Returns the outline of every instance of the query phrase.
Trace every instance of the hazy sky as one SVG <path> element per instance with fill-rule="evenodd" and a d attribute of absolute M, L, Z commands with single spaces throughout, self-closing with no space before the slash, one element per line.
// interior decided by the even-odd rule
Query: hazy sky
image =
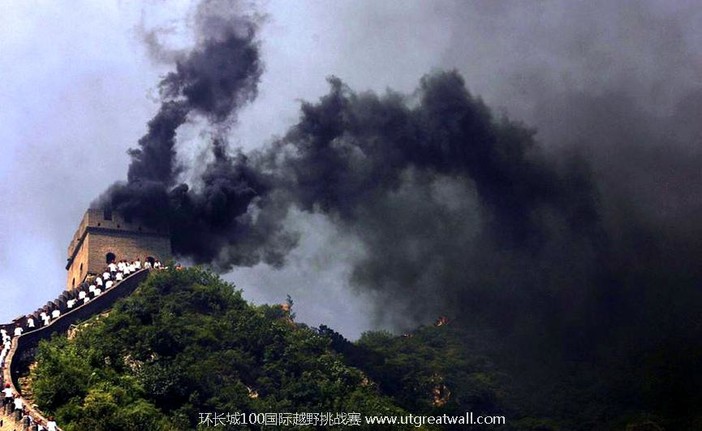
<path fill-rule="evenodd" d="M 264 16 L 260 36 L 265 69 L 256 102 L 243 109 L 231 134 L 232 145 L 255 149 L 286 130 L 298 117 L 300 100 L 315 100 L 329 89 L 325 77 L 335 75 L 356 90 L 412 92 L 423 74 L 436 69 L 457 68 L 470 88 L 490 105 L 536 127 L 546 148 L 574 145 L 597 160 L 605 160 L 617 151 L 595 142 L 584 142 L 583 135 L 597 134 L 600 123 L 585 106 L 584 98 L 596 104 L 614 94 L 637 108 L 638 116 L 677 116 L 684 101 L 702 109 L 688 99 L 702 88 L 702 16 L 696 2 L 649 2 L 397 1 L 279 1 L 258 2 L 257 9 Z M 3 290 L 0 320 L 6 321 L 29 312 L 57 296 L 64 288 L 67 245 L 88 205 L 114 181 L 126 179 L 127 152 L 146 131 L 146 124 L 158 108 L 157 83 L 171 67 L 151 60 L 142 39 L 143 31 L 162 27 L 164 44 L 176 48 L 192 44 L 191 23 L 194 2 L 73 2 L 0 2 L 0 150 L 0 286 Z M 299 320 L 315 325 L 325 323 L 350 337 L 390 322 L 369 316 L 373 298 L 349 288 L 347 257 L 363 254 L 360 245 L 319 216 L 301 216 L 294 219 L 303 239 L 283 270 L 273 270 L 262 265 L 235 271 L 225 277 L 244 290 L 244 296 L 258 303 L 284 301 L 286 294 L 292 295 Z M 201 145 L 195 124 L 178 138 L 184 154 L 194 157 Z M 699 186 L 687 192 L 676 190 L 671 192 L 688 206 L 701 207 Z M 696 140 L 680 139 L 683 153 L 699 158 L 699 134 Z M 694 181 L 699 179 L 699 164 L 686 165 Z M 621 125 L 603 125 L 600 135 Z M 578 95 L 587 95 L 576 104 L 566 103 Z M 699 125 L 683 132 L 694 137 Z M 666 200 L 672 214 L 679 207 Z M 693 115 L 685 125 L 699 122 Z"/>

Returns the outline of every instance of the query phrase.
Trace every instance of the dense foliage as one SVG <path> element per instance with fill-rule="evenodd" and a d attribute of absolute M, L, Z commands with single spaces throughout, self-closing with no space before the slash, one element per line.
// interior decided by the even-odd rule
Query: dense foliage
<path fill-rule="evenodd" d="M 557 431 L 562 430 L 657 429 L 655 424 L 674 423 L 659 415 L 628 407 L 634 404 L 617 398 L 611 387 L 603 386 L 597 373 L 552 370 L 564 378 L 552 382 L 512 367 L 496 336 L 469 332 L 460 325 L 425 326 L 400 336 L 381 331 L 366 333 L 354 343 L 328 327 L 312 328 L 294 322 L 294 313 L 287 306 L 252 306 L 242 299 L 241 292 L 208 271 L 195 268 L 162 271 L 151 275 L 134 294 L 118 303 L 109 314 L 95 317 L 83 324 L 67 338 L 58 336 L 40 344 L 32 379 L 35 400 L 44 411 L 54 414 L 65 430 L 179 430 L 205 428 L 199 425 L 200 413 L 331 412 L 359 412 L 365 415 L 462 415 L 469 411 L 481 415 L 505 415 L 509 424 L 494 429 Z"/>
<path fill-rule="evenodd" d="M 70 341 L 62 336 L 40 345 L 33 381 L 33 389 L 38 403 L 44 410 L 54 413 L 65 430 L 176 430 L 197 428 L 201 412 L 363 412 L 367 414 L 402 414 L 407 413 L 379 392 L 377 387 L 362 371 L 344 364 L 339 354 L 329 348 L 330 340 L 316 331 L 293 323 L 288 311 L 279 306 L 254 307 L 246 303 L 239 292 L 210 273 L 199 269 L 164 271 L 151 276 L 134 294 L 117 305 L 108 316 L 100 316 L 84 324 Z"/>

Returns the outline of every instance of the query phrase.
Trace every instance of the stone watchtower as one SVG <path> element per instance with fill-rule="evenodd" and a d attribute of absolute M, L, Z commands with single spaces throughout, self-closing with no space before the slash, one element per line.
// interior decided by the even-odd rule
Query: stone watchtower
<path fill-rule="evenodd" d="M 88 274 L 96 274 L 102 272 L 107 263 L 124 259 L 130 261 L 138 259 L 144 261 L 148 259 L 157 259 L 163 262 L 171 257 L 171 246 L 170 237 L 167 227 L 156 229 L 151 229 L 142 225 L 137 221 L 128 219 L 116 212 L 100 209 L 89 209 L 85 214 L 68 248 L 68 256 L 66 268 L 68 272 L 67 283 L 67 290 L 73 289 L 81 283 Z"/>

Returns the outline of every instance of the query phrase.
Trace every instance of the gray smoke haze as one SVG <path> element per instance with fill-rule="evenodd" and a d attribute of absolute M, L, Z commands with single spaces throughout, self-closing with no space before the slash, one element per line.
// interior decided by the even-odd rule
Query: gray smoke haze
<path fill-rule="evenodd" d="M 415 92 L 357 93 L 337 78 L 330 78 L 330 91 L 317 102 L 303 102 L 299 120 L 286 135 L 262 150 L 230 156 L 220 124 L 235 122 L 238 109 L 255 98 L 261 73 L 255 22 L 207 1 L 198 9 L 198 44 L 191 52 L 175 52 L 158 58 L 177 58 L 176 67 L 160 84 L 163 105 L 132 155 L 127 183 L 114 186 L 108 193 L 112 206 L 153 223 L 167 223 L 173 228 L 175 252 L 223 270 L 265 262 L 279 267 L 296 243 L 296 233 L 283 225 L 290 208 L 323 215 L 364 245 L 365 257 L 352 259 L 351 284 L 371 293 L 383 315 L 401 314 L 399 321 L 427 322 L 438 312 L 503 328 L 558 326 L 563 338 L 597 329 L 580 327 L 591 313 L 603 313 L 606 322 L 616 308 L 629 303 L 628 290 L 657 267 L 659 278 L 671 277 L 682 265 L 687 273 L 699 253 L 689 233 L 699 231 L 689 216 L 700 207 L 699 187 L 684 186 L 699 174 L 699 153 L 690 142 L 701 135 L 695 111 L 701 104 L 685 85 L 696 69 L 680 16 L 648 4 L 600 5 L 610 13 L 604 21 L 586 5 L 559 5 L 545 9 L 509 3 L 444 3 L 433 10 L 452 19 L 450 43 L 444 53 L 457 68 L 476 46 L 469 36 L 493 34 L 497 45 L 503 43 L 503 29 L 521 15 L 527 26 L 546 20 L 568 36 L 553 41 L 547 31 L 533 31 L 521 42 L 527 54 L 516 55 L 504 85 L 494 87 L 492 99 L 523 93 L 511 110 L 539 127 L 532 129 L 490 109 L 479 97 L 470 93 L 460 72 L 435 72 L 422 77 Z M 191 116 L 203 116 L 214 129 L 213 158 L 193 185 L 177 184 L 184 167 L 176 164 L 175 133 Z M 652 255 L 639 262 L 642 235 L 648 239 Z M 678 246 L 691 253 L 665 262 Z M 147 38 L 153 52 L 165 52 L 154 38 Z M 607 43 L 620 34 L 619 46 Z"/>
<path fill-rule="evenodd" d="M 329 77 L 329 91 L 318 100 L 302 102 L 298 119 L 285 133 L 257 151 L 231 151 L 225 142 L 240 110 L 255 98 L 262 73 L 256 23 L 236 15 L 221 20 L 213 3 L 206 2 L 207 24 L 193 50 L 159 57 L 177 59 L 175 69 L 161 81 L 162 107 L 131 155 L 128 182 L 114 185 L 100 202 L 149 222 L 171 226 L 175 253 L 222 270 L 265 263 L 280 268 L 299 240 L 289 217 L 321 217 L 363 250 L 345 255 L 343 243 L 338 246 L 339 259 L 350 265 L 349 281 L 357 291 L 374 299 L 373 310 L 378 320 L 398 327 L 429 322 L 442 313 L 464 327 L 485 329 L 499 335 L 518 367 L 558 372 L 573 363 L 586 363 L 609 376 L 608 384 L 624 392 L 631 382 L 648 378 L 660 352 L 675 358 L 665 381 L 658 382 L 639 396 L 649 404 L 672 392 L 670 408 L 685 408 L 699 398 L 696 365 L 702 357 L 701 290 L 702 228 L 698 215 L 702 205 L 702 104 L 700 39 L 694 25 L 700 14 L 682 3 L 670 9 L 663 4 L 614 2 L 537 4 L 518 2 L 441 3 L 429 6 L 413 5 L 447 29 L 436 66 L 446 69 L 399 76 L 400 91 L 359 88 L 341 78 Z M 211 132 L 210 159 L 204 168 L 179 165 L 176 144 L 179 128 L 196 118 L 205 120 Z M 396 47 L 375 36 L 396 26 L 376 17 L 368 20 L 368 46 L 385 54 Z M 364 2 L 358 7 L 345 4 L 337 14 L 364 20 L 379 12 Z M 189 185 L 180 180 L 185 169 L 200 172 Z M 626 368 L 627 382 L 610 377 Z"/>

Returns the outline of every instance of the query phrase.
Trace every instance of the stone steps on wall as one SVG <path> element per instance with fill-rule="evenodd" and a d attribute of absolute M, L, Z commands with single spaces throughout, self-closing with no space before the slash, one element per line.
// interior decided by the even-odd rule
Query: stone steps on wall
<path fill-rule="evenodd" d="M 30 355 L 40 340 L 47 339 L 57 332 L 65 333 L 78 322 L 86 320 L 105 311 L 113 306 L 116 301 L 131 294 L 146 277 L 149 273 L 149 269 L 142 269 L 133 273 L 111 288 L 87 303 L 78 306 L 63 314 L 49 324 L 25 333 L 18 337 L 13 337 L 12 346 L 7 356 L 3 373 L 4 381 L 10 383 L 14 391 L 24 396 L 22 381 L 28 370 L 19 369 L 18 361 L 13 361 L 14 358 L 20 358 L 26 353 Z M 0 427 L 0 431 L 22 430 L 21 424 L 0 412 L 0 418 L 5 423 Z M 46 418 L 27 401 L 28 408 L 32 417 L 38 418 L 45 422 Z"/>

